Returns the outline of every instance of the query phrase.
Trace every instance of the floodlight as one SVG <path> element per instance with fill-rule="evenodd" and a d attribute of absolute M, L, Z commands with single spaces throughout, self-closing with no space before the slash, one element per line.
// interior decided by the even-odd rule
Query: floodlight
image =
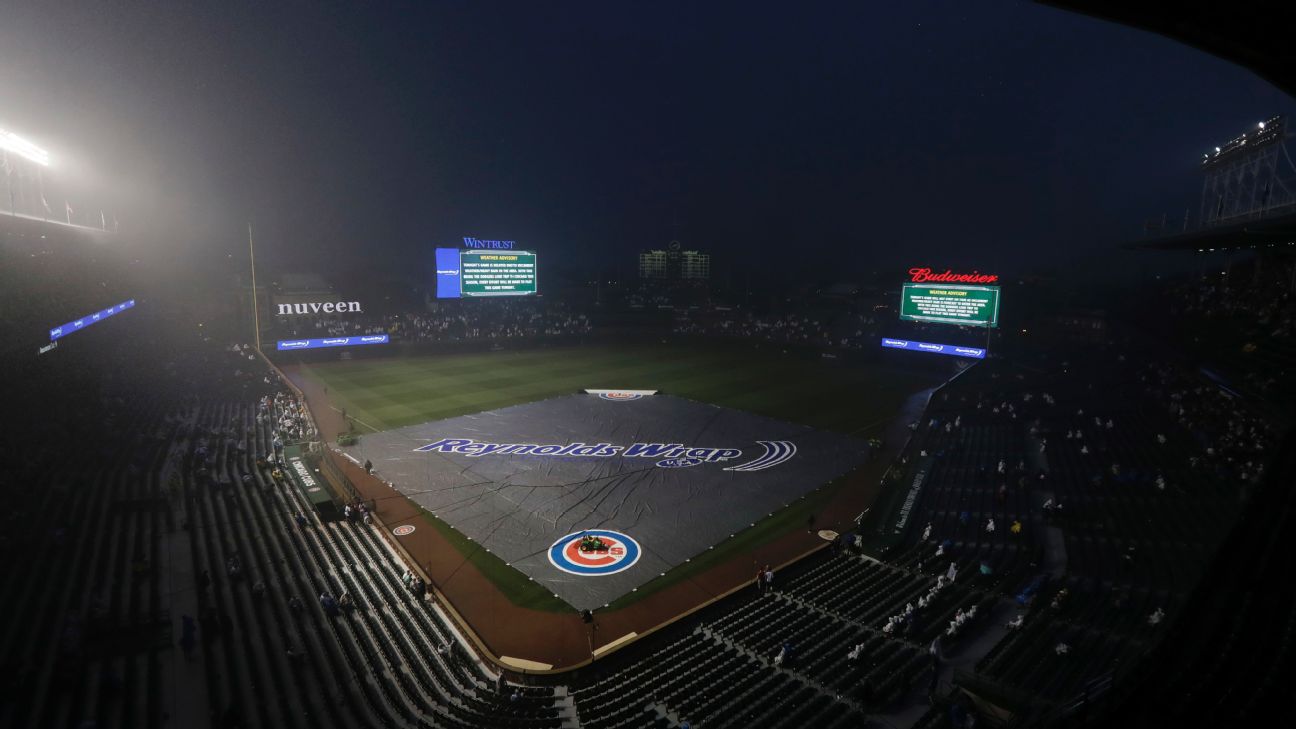
<path fill-rule="evenodd" d="M 1259 127 L 1262 131 L 1265 127 L 1265 124 L 1262 120 L 1262 122 L 1259 122 Z"/>
<path fill-rule="evenodd" d="M 28 160 L 43 166 L 49 166 L 50 162 L 48 152 L 25 139 L 3 129 L 0 129 L 0 149 L 14 153 Z"/>

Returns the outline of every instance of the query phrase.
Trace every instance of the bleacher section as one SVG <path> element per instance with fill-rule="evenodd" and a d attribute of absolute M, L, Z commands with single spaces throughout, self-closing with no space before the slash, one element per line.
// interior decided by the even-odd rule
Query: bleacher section
<path fill-rule="evenodd" d="M 962 605 L 985 604 L 985 597 L 962 580 L 941 593 L 941 600 L 923 612 L 908 635 L 885 635 L 881 623 L 931 588 L 937 579 L 914 571 L 883 565 L 851 553 L 813 557 L 769 595 L 757 595 L 754 587 L 722 604 L 688 632 L 660 650 L 625 666 L 585 679 L 572 691 L 583 727 L 651 727 L 656 720 L 687 721 L 706 727 L 850 727 L 863 725 L 867 715 L 905 703 L 933 668 L 927 645 L 946 628 L 947 617 Z M 784 645 L 790 646 L 792 659 L 775 662 Z M 854 659 L 848 655 L 857 644 L 863 647 Z"/>
<path fill-rule="evenodd" d="M 230 718 L 261 726 L 561 727 L 560 698 L 552 688 L 509 686 L 501 692 L 494 679 L 475 662 L 431 603 L 416 597 L 399 582 L 403 567 L 370 526 L 344 521 L 319 523 L 312 515 L 303 529 L 293 517 L 311 513 L 310 506 L 289 482 L 256 465 L 257 457 L 271 458 L 273 434 L 249 404 L 211 403 L 200 407 L 192 418 L 201 435 L 189 442 L 187 473 L 198 474 L 185 479 L 184 493 L 193 522 L 192 538 L 195 570 L 212 574 L 212 590 L 203 600 L 204 651 L 212 706 L 224 706 Z M 354 606 L 332 617 L 318 599 L 326 593 L 335 598 L 347 593 Z M 231 578 L 228 567 L 232 557 L 240 563 L 240 576 Z M 195 454 L 204 444 L 209 450 L 206 460 Z M 264 583 L 262 595 L 251 586 Z"/>
<path fill-rule="evenodd" d="M 68 457 L 31 458 L 12 467 L 15 479 L 5 490 L 4 558 L 6 565 L 0 587 L 9 611 L 0 634 L 4 695 L 0 705 L 0 726 L 73 726 L 85 719 L 98 719 L 99 726 L 142 727 L 160 726 L 162 674 L 159 656 L 171 649 L 170 624 L 158 578 L 158 538 L 168 527 L 160 476 L 167 452 L 168 431 L 156 407 L 116 401 L 110 428 L 98 441 L 81 444 L 69 442 Z M 77 446 L 93 453 L 92 458 L 76 457 Z M 18 488 L 39 485 L 29 494 Z"/>
<path fill-rule="evenodd" d="M 920 462 L 929 473 L 901 542 L 886 552 L 887 560 L 900 565 L 933 558 L 935 549 L 958 564 L 959 572 L 989 570 L 980 586 L 1014 607 L 1022 622 L 969 670 L 960 671 L 954 682 L 1026 715 L 1047 714 L 1119 676 L 1157 643 L 1170 619 L 1180 610 L 1261 473 L 1264 448 L 1273 438 L 1267 425 L 1205 379 L 1167 365 L 1138 365 L 1112 351 L 1083 360 L 1057 361 L 1040 369 L 993 361 L 966 373 L 935 398 L 916 431 L 899 471 L 901 483 Z"/>

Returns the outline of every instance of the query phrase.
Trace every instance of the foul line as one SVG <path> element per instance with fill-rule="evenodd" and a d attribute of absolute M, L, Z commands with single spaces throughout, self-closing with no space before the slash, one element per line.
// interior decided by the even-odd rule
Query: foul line
<path fill-rule="evenodd" d="M 375 433 L 382 432 L 378 429 L 351 415 L 344 416 L 366 427 Z M 343 411 L 330 404 L 329 408 L 339 413 Z"/>

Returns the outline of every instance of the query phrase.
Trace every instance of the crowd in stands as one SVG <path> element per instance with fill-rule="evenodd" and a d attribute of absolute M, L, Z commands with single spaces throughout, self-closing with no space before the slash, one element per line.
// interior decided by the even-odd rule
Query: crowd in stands
<path fill-rule="evenodd" d="M 888 551 L 894 564 L 953 559 L 976 570 L 1000 597 L 1005 635 L 975 664 L 979 690 L 1000 691 L 1000 696 L 1034 696 L 1032 709 L 1062 706 L 1082 694 L 1087 681 L 1123 671 L 1160 639 L 1163 624 L 1181 610 L 1212 554 L 1263 475 L 1280 431 L 1272 418 L 1198 372 L 1137 344 L 1139 337 L 1115 337 L 1102 344 L 1017 352 L 1011 360 L 989 360 L 945 386 L 931 403 L 892 475 L 897 488 L 908 488 L 921 471 L 921 487 L 905 537 Z M 910 610 L 908 605 L 883 626 L 899 628 Z"/>
<path fill-rule="evenodd" d="M 873 318 L 861 315 L 821 316 L 799 313 L 762 316 L 749 311 L 732 310 L 724 312 L 714 311 L 698 314 L 684 310 L 677 318 L 673 328 L 674 334 L 739 338 L 785 344 L 796 344 L 826 347 L 861 348 L 867 345 L 874 327 Z"/>
<path fill-rule="evenodd" d="M 1241 334 L 1253 339 L 1292 340 L 1296 335 L 1296 263 L 1273 261 L 1263 266 L 1251 262 L 1234 270 L 1199 276 L 1168 287 L 1167 293 L 1174 315 L 1194 323 L 1221 323 L 1230 326 L 1242 326 Z"/>
<path fill-rule="evenodd" d="M 872 350 L 878 348 L 881 337 L 896 337 L 983 347 L 987 336 L 984 329 L 932 325 L 920 322 L 898 322 L 894 310 L 882 309 L 876 312 L 869 307 L 839 305 L 809 310 L 764 314 L 741 308 L 678 309 L 672 330 L 675 335 L 730 338 L 787 345 L 814 347 L 826 350 Z"/>
<path fill-rule="evenodd" d="M 444 306 L 436 312 L 414 312 L 376 316 L 364 315 L 324 316 L 313 318 L 276 316 L 275 334 L 282 338 L 315 338 L 386 333 L 399 341 L 451 342 L 477 340 L 578 336 L 590 333 L 592 326 L 586 314 L 574 311 L 562 304 L 533 300 L 493 300 L 472 301 L 470 305 Z"/>
<path fill-rule="evenodd" d="M 1158 327 L 1168 327 L 1196 353 L 1234 381 L 1239 389 L 1271 398 L 1283 408 L 1296 404 L 1296 261 L 1276 258 L 1261 262 L 1254 260 L 1220 271 L 1193 277 L 1167 286 L 1161 299 L 1174 315 L 1170 323 L 1163 320 Z"/>

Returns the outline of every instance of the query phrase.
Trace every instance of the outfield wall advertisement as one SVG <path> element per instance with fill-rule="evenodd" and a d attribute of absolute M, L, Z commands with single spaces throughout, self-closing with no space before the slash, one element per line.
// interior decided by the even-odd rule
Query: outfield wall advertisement
<path fill-rule="evenodd" d="M 279 340 L 277 344 L 277 350 L 282 351 L 333 347 L 385 344 L 390 342 L 389 334 L 377 334 L 375 335 L 365 335 L 316 339 Z"/>
<path fill-rule="evenodd" d="M 889 338 L 882 338 L 881 346 L 885 348 L 902 349 L 922 352 L 957 356 L 980 359 L 984 359 L 986 355 L 986 349 L 946 344 L 933 343 Z"/>

